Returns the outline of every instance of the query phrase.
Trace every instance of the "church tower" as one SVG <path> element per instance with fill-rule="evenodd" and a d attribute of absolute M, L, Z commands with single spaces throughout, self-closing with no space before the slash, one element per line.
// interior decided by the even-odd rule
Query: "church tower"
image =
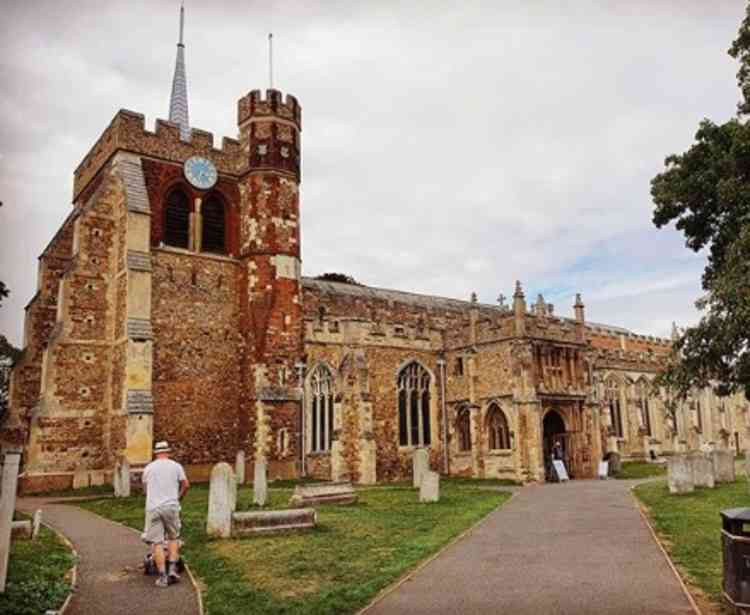
<path fill-rule="evenodd" d="M 270 472 L 275 475 L 297 475 L 302 451 L 301 411 L 297 365 L 303 357 L 303 328 L 301 303 L 299 198 L 301 110 L 296 98 L 271 89 L 263 97 L 257 89 L 241 99 L 238 105 L 240 147 L 243 157 L 239 183 L 240 205 L 239 258 L 241 263 L 240 304 L 242 331 L 245 343 L 242 376 L 245 389 L 243 415 L 248 416 L 250 440 L 246 445 L 255 458 L 268 460 Z"/>

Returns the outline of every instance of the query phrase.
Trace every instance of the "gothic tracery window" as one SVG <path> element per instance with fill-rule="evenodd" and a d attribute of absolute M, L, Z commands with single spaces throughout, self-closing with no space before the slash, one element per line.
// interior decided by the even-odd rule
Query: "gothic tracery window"
<path fill-rule="evenodd" d="M 621 438 L 623 437 L 623 426 L 621 410 L 620 393 L 616 380 L 612 379 L 607 382 L 606 389 L 606 398 L 609 410 L 613 433 L 616 437 Z"/>
<path fill-rule="evenodd" d="M 430 409 L 430 375 L 422 365 L 414 361 L 405 366 L 399 373 L 397 381 L 398 389 L 399 423 L 399 443 L 403 446 L 429 446 L 431 442 Z"/>
<path fill-rule="evenodd" d="M 471 423 L 470 409 L 467 407 L 463 407 L 458 412 L 456 427 L 458 438 L 459 451 L 465 452 L 471 450 Z"/>
<path fill-rule="evenodd" d="M 177 188 L 168 193 L 164 209 L 164 217 L 163 240 L 166 245 L 187 249 L 189 246 L 189 230 L 190 208 L 189 199 L 181 189 Z"/>
<path fill-rule="evenodd" d="M 510 432 L 505 414 L 497 404 L 494 403 L 489 406 L 487 422 L 489 435 L 489 450 L 497 450 L 510 449 Z"/>
<path fill-rule="evenodd" d="M 332 440 L 333 424 L 333 402 L 334 396 L 333 377 L 329 369 L 323 365 L 319 365 L 313 372 L 310 379 L 311 387 L 311 452 L 326 452 L 330 450 Z"/>
<path fill-rule="evenodd" d="M 225 209 L 222 199 L 217 194 L 211 194 L 201 206 L 202 222 L 202 238 L 201 245 L 203 251 L 222 254 L 226 252 Z"/>
<path fill-rule="evenodd" d="M 645 380 L 640 380 L 636 388 L 638 408 L 640 412 L 642 425 L 647 435 L 651 437 L 652 433 L 649 400 L 649 383 Z"/>

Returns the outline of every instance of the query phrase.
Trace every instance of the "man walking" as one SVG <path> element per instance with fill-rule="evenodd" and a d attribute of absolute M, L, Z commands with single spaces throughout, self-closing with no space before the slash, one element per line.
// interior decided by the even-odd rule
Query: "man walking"
<path fill-rule="evenodd" d="M 179 558 L 179 541 L 181 527 L 179 502 L 188 490 L 189 484 L 183 466 L 169 458 L 170 448 L 166 441 L 159 441 L 154 448 L 155 460 L 148 464 L 143 471 L 142 481 L 146 494 L 146 516 L 148 520 L 144 540 L 153 547 L 153 556 L 160 576 L 155 582 L 157 587 L 167 587 L 170 581 L 175 582 L 179 580 L 177 565 Z M 165 538 L 168 542 L 168 570 L 163 545 Z"/>

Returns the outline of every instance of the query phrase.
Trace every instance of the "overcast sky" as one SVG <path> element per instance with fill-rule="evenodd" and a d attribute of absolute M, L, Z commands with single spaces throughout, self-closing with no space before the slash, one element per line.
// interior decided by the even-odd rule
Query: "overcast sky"
<path fill-rule="evenodd" d="M 267 32 L 274 31 L 275 86 L 298 97 L 303 109 L 303 174 L 301 203 L 304 274 L 342 271 L 369 285 L 468 299 L 473 290 L 483 302 L 494 302 L 500 292 L 510 297 L 515 279 L 522 280 L 529 303 L 541 292 L 560 314 L 571 315 L 574 292 L 582 292 L 589 320 L 621 325 L 646 334 L 668 335 L 672 319 L 684 325 L 695 321 L 704 258 L 689 251 L 677 231 L 652 227 L 649 183 L 669 153 L 686 150 L 702 117 L 723 123 L 734 114 L 738 93 L 735 82 L 736 64 L 726 53 L 745 11 L 741 0 L 518 2 L 204 2 L 186 1 L 186 58 L 191 125 L 221 136 L 236 136 L 236 100 L 251 89 L 268 87 Z M 20 344 L 24 307 L 36 289 L 36 259 L 71 208 L 72 172 L 120 107 L 144 113 L 148 127 L 167 114 L 178 26 L 179 2 L 82 2 L 5 2 L 0 30 L 0 276 L 13 293 L 0 310 L 0 332 Z"/>

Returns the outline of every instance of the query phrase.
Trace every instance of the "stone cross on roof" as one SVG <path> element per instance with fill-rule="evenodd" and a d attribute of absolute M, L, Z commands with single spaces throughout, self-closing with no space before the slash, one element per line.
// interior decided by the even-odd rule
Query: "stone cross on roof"
<path fill-rule="evenodd" d="M 180 18 L 179 41 L 177 45 L 177 55 L 170 100 L 169 115 L 169 120 L 179 125 L 181 138 L 187 140 L 190 138 L 187 91 L 187 84 L 185 66 L 183 37 L 184 27 L 184 4 L 180 8 Z"/>

